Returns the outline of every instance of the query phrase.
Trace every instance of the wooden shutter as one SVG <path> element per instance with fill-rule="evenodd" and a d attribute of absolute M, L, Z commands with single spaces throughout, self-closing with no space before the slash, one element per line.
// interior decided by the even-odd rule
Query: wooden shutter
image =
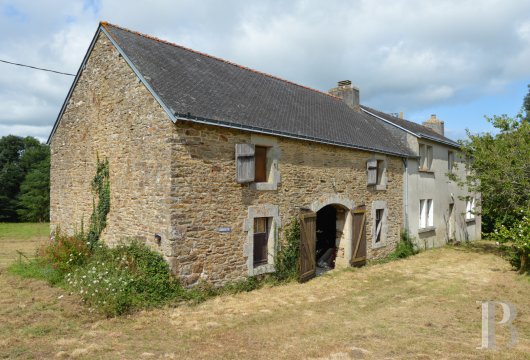
<path fill-rule="evenodd" d="M 367 184 L 370 185 L 376 185 L 377 183 L 377 160 L 373 159 L 367 161 Z"/>
<path fill-rule="evenodd" d="M 299 273 L 299 281 L 304 282 L 314 277 L 316 273 L 316 219 L 317 215 L 313 212 L 305 212 L 300 215 L 300 240 Z"/>
<path fill-rule="evenodd" d="M 237 183 L 246 183 L 253 182 L 255 177 L 255 144 L 236 144 L 235 148 L 236 166 L 236 179 Z"/>
<path fill-rule="evenodd" d="M 364 205 L 356 207 L 353 211 L 353 226 L 352 249 L 352 257 L 349 263 L 353 266 L 363 266 L 366 262 L 366 248 L 367 250 L 366 241 L 366 209 Z"/>

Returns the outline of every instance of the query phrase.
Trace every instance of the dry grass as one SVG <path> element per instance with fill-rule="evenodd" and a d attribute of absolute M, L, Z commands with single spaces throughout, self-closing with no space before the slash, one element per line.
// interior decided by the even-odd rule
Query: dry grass
<path fill-rule="evenodd" d="M 242 359 L 477 359 L 530 359 L 530 283 L 527 278 L 516 275 L 505 260 L 496 255 L 491 247 L 483 243 L 472 248 L 444 248 L 426 252 L 409 259 L 347 271 L 335 271 L 304 284 L 292 284 L 231 296 L 223 296 L 195 306 L 185 306 L 142 312 L 126 317 L 106 319 L 92 313 L 81 305 L 77 297 L 49 287 L 41 282 L 20 279 L 2 272 L 0 276 L 0 357 L 23 358 L 179 359 L 183 358 Z M 475 350 L 480 344 L 481 309 L 475 302 L 488 299 L 505 300 L 517 305 L 518 314 L 514 324 L 520 334 L 516 348 L 493 351 Z M 509 334 L 505 329 L 497 327 L 497 342 L 500 347 L 506 343 Z"/>
<path fill-rule="evenodd" d="M 0 223 L 0 268 L 4 267 L 15 260 L 23 259 L 25 257 L 31 258 L 34 257 L 37 246 L 48 239 L 49 235 L 49 223 Z"/>

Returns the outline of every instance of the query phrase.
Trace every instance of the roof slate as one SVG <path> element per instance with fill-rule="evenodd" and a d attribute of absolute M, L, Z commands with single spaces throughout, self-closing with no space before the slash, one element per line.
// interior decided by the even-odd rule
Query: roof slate
<path fill-rule="evenodd" d="M 375 121 L 373 117 L 355 111 L 346 105 L 340 98 L 253 70 L 204 54 L 106 23 L 101 24 L 172 113 L 180 117 L 189 116 L 190 121 L 197 118 L 213 122 L 222 122 L 227 126 L 239 127 L 249 129 L 259 129 L 263 132 L 274 133 L 344 146 L 403 156 L 412 156 L 412 152 L 389 132 L 379 120 Z"/>
<path fill-rule="evenodd" d="M 419 137 L 423 137 L 435 141 L 442 142 L 455 147 L 461 147 L 458 143 L 444 136 L 439 134 L 428 127 L 408 120 L 402 119 L 369 107 L 363 105 L 360 107 L 364 110 L 374 114 L 390 122 L 411 132 L 415 134 Z"/>

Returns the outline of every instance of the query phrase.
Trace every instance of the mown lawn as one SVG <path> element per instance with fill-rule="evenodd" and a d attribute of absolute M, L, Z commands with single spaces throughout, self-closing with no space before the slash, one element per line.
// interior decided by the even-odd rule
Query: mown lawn
<path fill-rule="evenodd" d="M 58 288 L 52 288 L 42 281 L 22 279 L 1 270 L 0 280 L 0 358 L 165 359 L 470 359 L 530 359 L 530 282 L 526 276 L 517 275 L 491 244 L 485 242 L 469 247 L 448 247 L 425 252 L 408 259 L 356 269 L 331 272 L 305 284 L 296 283 L 216 298 L 194 306 L 188 305 L 145 311 L 122 317 L 107 319 L 82 305 L 79 298 Z M 499 300 L 512 302 L 519 311 L 513 323 L 518 332 L 518 344 L 511 349 L 504 348 L 510 335 L 506 328 L 497 326 L 497 351 L 476 350 L 481 342 L 481 306 L 475 302 L 483 300 Z M 499 320 L 502 313 L 499 307 L 497 313 Z"/>
<path fill-rule="evenodd" d="M 34 257 L 37 246 L 48 239 L 50 234 L 49 223 L 0 223 L 0 268 L 4 267 L 16 260 L 26 257 L 30 258 Z"/>

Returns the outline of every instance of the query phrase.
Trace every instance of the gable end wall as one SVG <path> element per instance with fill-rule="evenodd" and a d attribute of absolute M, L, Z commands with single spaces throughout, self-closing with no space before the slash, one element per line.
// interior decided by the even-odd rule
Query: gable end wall
<path fill-rule="evenodd" d="M 86 228 L 90 219 L 93 198 L 90 185 L 95 174 L 97 157 L 109 159 L 111 191 L 111 208 L 108 218 L 108 224 L 101 239 L 109 243 L 115 243 L 123 239 L 136 238 L 152 242 L 155 233 L 166 235 L 169 230 L 169 207 L 171 150 L 167 135 L 173 128 L 172 123 L 160 106 L 136 76 L 106 36 L 100 33 L 83 71 L 69 101 L 51 142 L 51 218 L 52 230 L 59 225 L 62 232 L 71 234 L 80 228 L 82 219 Z"/>

